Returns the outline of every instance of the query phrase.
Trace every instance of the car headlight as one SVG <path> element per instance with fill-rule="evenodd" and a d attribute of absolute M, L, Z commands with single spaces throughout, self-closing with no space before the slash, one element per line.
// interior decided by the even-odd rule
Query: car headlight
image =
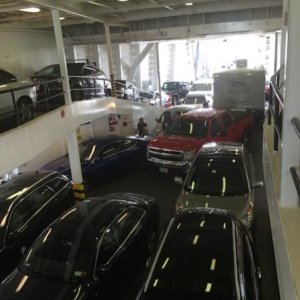
<path fill-rule="evenodd" d="M 186 151 L 188 152 L 183 152 L 183 155 L 184 161 L 191 161 L 193 160 L 195 156 L 195 152 L 193 151 Z"/>

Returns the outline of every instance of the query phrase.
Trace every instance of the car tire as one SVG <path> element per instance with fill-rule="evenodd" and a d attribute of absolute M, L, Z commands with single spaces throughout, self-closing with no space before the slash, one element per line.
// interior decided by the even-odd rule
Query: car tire
<path fill-rule="evenodd" d="M 23 124 L 33 119 L 33 105 L 31 99 L 27 98 L 21 98 L 17 103 L 17 113 L 19 114 L 19 118 L 20 124 Z"/>

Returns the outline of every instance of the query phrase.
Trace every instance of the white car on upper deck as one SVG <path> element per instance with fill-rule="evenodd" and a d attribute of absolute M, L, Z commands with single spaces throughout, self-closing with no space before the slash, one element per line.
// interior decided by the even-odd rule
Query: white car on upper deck
<path fill-rule="evenodd" d="M 19 114 L 19 119 L 21 124 L 31 120 L 33 117 L 33 109 L 36 105 L 37 101 L 37 97 L 36 88 L 30 78 L 28 78 L 18 75 L 12 73 L 1 68 L 0 69 L 0 119 L 5 118 L 12 117 L 15 113 L 12 93 L 14 96 L 17 110 Z"/>

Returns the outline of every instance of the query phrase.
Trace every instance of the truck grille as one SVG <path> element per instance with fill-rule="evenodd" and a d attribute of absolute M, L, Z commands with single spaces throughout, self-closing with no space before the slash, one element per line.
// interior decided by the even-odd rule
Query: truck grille
<path fill-rule="evenodd" d="M 163 160 L 163 161 L 182 162 L 183 160 L 183 156 L 181 151 L 175 151 L 171 150 L 159 149 L 151 147 L 149 147 L 148 155 L 148 159 L 154 158 L 155 159 Z"/>

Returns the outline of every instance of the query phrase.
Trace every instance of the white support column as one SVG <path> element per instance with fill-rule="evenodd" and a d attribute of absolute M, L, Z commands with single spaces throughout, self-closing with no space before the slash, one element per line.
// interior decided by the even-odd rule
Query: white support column
<path fill-rule="evenodd" d="M 52 10 L 52 16 L 55 34 L 57 48 L 60 67 L 61 75 L 63 78 L 63 88 L 65 92 L 65 103 L 68 105 L 72 104 L 70 88 L 66 60 L 62 33 L 60 20 L 59 15 L 59 10 Z M 66 138 L 67 140 L 67 144 L 69 155 L 72 179 L 74 183 L 82 183 L 83 180 L 82 175 L 81 167 L 80 158 L 77 139 L 76 133 L 75 131 L 67 134 Z"/>
<path fill-rule="evenodd" d="M 116 91 L 115 78 L 113 62 L 112 46 L 111 41 L 110 28 L 108 24 L 106 22 L 104 25 L 105 30 L 105 34 L 107 50 L 109 65 L 110 76 L 112 88 L 112 96 L 115 97 L 116 97 Z"/>
<path fill-rule="evenodd" d="M 63 89 L 65 92 L 65 103 L 68 105 L 72 103 L 70 88 L 68 76 L 64 46 L 60 20 L 59 11 L 57 10 L 52 10 L 52 17 L 55 35 L 56 43 L 58 54 L 59 63 L 60 67 L 61 75 L 63 78 Z"/>
<path fill-rule="evenodd" d="M 80 159 L 78 144 L 77 138 L 76 131 L 72 131 L 66 135 L 67 144 L 71 169 L 71 174 L 73 182 L 74 183 L 82 183 L 83 181 L 81 166 Z"/>
<path fill-rule="evenodd" d="M 281 190 L 280 195 L 280 206 L 295 207 L 299 206 L 299 202 L 298 195 L 291 176 L 290 167 L 298 167 L 300 164 L 300 141 L 291 124 L 291 119 L 294 117 L 300 118 L 299 84 L 300 80 L 300 62 L 299 58 L 300 48 L 300 25 L 298 12 L 300 11 L 300 0 L 289 0 L 288 29 L 285 74 L 285 91 L 284 104 L 283 127 L 282 152 Z"/>
<path fill-rule="evenodd" d="M 157 75 L 158 83 L 158 87 L 160 98 L 160 107 L 162 103 L 161 102 L 161 86 L 160 71 L 159 53 L 159 44 L 157 41 L 156 45 L 155 50 L 156 48 L 156 54 L 157 70 Z"/>
<path fill-rule="evenodd" d="M 287 27 L 288 19 L 288 1 L 290 0 L 283 0 L 282 17 L 283 22 L 282 27 L 281 42 L 280 61 L 280 66 L 282 66 L 286 64 L 286 55 L 287 41 L 288 25 Z"/>

